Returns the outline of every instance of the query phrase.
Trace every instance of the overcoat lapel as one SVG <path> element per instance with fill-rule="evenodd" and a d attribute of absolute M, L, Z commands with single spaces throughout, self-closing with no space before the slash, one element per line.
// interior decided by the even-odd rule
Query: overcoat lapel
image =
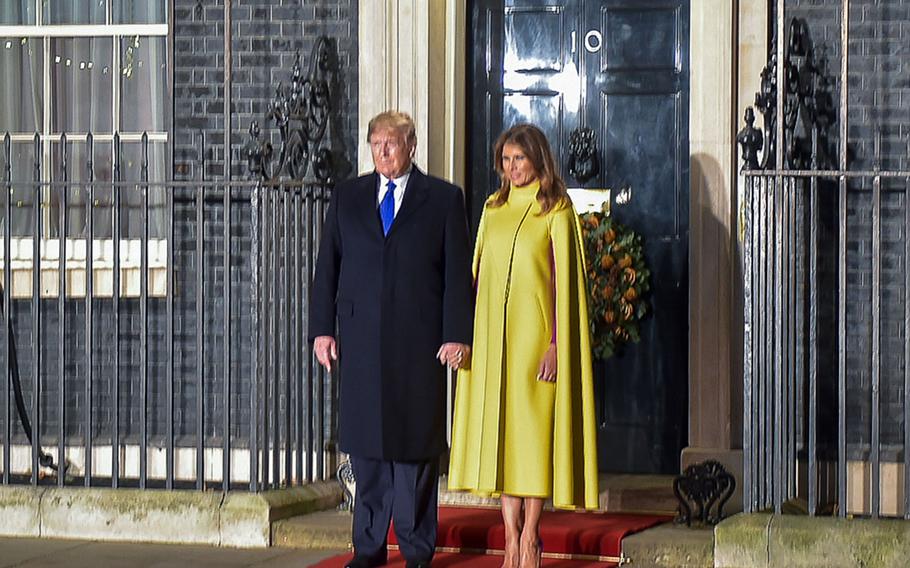
<path fill-rule="evenodd" d="M 414 165 L 409 179 L 402 204 L 393 222 L 389 232 L 387 238 L 391 237 L 398 227 L 404 224 L 407 220 L 424 202 L 427 199 L 429 190 L 427 177 Z"/>
<path fill-rule="evenodd" d="M 364 176 L 363 181 L 357 189 L 356 201 L 358 213 L 360 219 L 367 229 L 371 238 L 382 240 L 383 238 L 381 217 L 380 218 L 376 201 L 378 184 L 378 175 L 374 172 L 372 175 Z"/>

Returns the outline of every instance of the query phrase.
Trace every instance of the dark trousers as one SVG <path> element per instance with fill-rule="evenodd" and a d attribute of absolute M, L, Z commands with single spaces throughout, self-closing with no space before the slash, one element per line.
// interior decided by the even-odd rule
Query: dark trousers
<path fill-rule="evenodd" d="M 352 534 L 355 555 L 368 557 L 375 563 L 384 563 L 390 519 L 394 521 L 394 528 L 401 552 L 407 561 L 430 561 L 435 550 L 437 527 L 438 459 L 425 462 L 396 462 L 350 456 L 356 483 Z"/>

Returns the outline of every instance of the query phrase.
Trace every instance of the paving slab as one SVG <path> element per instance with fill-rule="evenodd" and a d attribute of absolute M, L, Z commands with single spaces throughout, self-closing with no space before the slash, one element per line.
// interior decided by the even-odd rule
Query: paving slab
<path fill-rule="evenodd" d="M 7 568 L 23 565 L 28 562 L 44 556 L 55 557 L 55 556 L 72 557 L 76 555 L 74 550 L 85 545 L 87 541 L 78 541 L 34 538 L 6 538 L 0 537 L 0 568 Z"/>
<path fill-rule="evenodd" d="M 0 568 L 100 568 L 185 568 L 189 566 L 203 568 L 213 567 L 236 568 L 259 567 L 276 568 L 309 566 L 329 557 L 342 553 L 345 550 L 326 550 L 310 551 L 281 548 L 257 549 L 245 549 L 192 545 L 152 544 L 23 538 L 0 538 Z"/>

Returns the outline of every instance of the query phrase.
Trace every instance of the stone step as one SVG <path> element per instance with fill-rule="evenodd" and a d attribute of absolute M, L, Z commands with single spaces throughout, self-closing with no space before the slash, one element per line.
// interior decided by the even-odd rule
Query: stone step
<path fill-rule="evenodd" d="M 599 481 L 600 495 L 599 510 L 605 512 L 676 514 L 677 502 L 672 489 L 673 475 L 601 474 Z M 446 484 L 447 479 L 444 475 L 440 480 L 439 503 L 447 505 L 484 506 L 499 507 L 499 498 L 479 496 L 469 492 L 449 491 Z M 545 508 L 552 509 L 548 504 Z"/>
<path fill-rule="evenodd" d="M 629 563 L 637 568 L 714 568 L 714 531 L 711 527 L 691 528 L 670 524 L 665 524 L 625 537 L 622 542 L 622 555 Z"/>
<path fill-rule="evenodd" d="M 659 513 L 675 515 L 677 510 L 677 500 L 673 491 L 673 475 L 617 474 L 602 474 L 600 478 L 600 503 L 601 509 L 607 512 L 649 513 Z"/>
<path fill-rule="evenodd" d="M 673 475 L 638 475 L 602 474 L 600 478 L 600 510 L 608 512 L 666 514 L 675 514 L 676 502 L 672 489 Z M 272 546 L 318 549 L 342 549 L 350 547 L 351 515 L 347 512 L 333 510 L 314 513 L 277 521 L 272 524 Z M 499 507 L 499 499 L 490 497 L 485 498 L 466 492 L 448 491 L 444 475 L 440 478 L 439 505 L 459 505 Z"/>
<path fill-rule="evenodd" d="M 349 512 L 336 510 L 327 510 L 272 522 L 272 546 L 296 548 L 329 550 L 334 549 L 349 550 L 351 546 L 351 527 L 352 517 Z"/>

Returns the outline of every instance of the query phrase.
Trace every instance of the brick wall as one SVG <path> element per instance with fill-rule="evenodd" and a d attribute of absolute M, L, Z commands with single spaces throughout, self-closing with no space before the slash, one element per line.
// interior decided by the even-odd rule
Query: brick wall
<path fill-rule="evenodd" d="M 910 0 L 852 0 L 849 17 L 848 134 L 849 169 L 870 169 L 877 163 L 883 169 L 910 169 Z M 871 438 L 872 276 L 872 180 L 867 178 L 849 185 L 847 218 L 847 410 L 849 459 L 856 459 L 868 454 Z M 904 327 L 904 273 L 905 210 L 904 181 L 896 183 L 883 181 L 881 218 L 882 234 L 881 362 L 882 439 L 884 459 L 896 459 L 903 442 L 903 419 L 904 343 L 907 331 Z M 786 0 L 786 16 L 806 19 L 816 52 L 827 55 L 831 74 L 840 81 L 841 0 Z M 836 288 L 837 237 L 836 184 L 822 186 L 829 194 L 824 215 L 826 225 L 821 243 L 824 282 Z M 836 403 L 837 358 L 836 332 L 822 333 L 823 355 L 832 361 L 822 361 L 822 408 Z M 826 295 L 820 317 L 830 324 L 821 330 L 836 330 L 837 295 Z M 835 101 L 840 101 L 839 88 L 835 85 Z"/>
<path fill-rule="evenodd" d="M 232 4 L 233 27 L 232 32 L 232 174 L 241 177 L 247 173 L 242 151 L 251 121 L 258 120 L 264 129 L 270 128 L 265 113 L 279 83 L 289 84 L 295 53 L 300 52 L 304 73 L 308 70 L 311 51 L 318 37 L 325 35 L 333 40 L 338 53 L 340 74 L 335 98 L 336 105 L 332 145 L 352 164 L 356 163 L 357 109 L 357 0 L 235 0 Z M 207 175 L 210 179 L 221 176 L 223 169 L 223 25 L 224 19 L 223 0 L 207 1 L 201 11 L 196 0 L 175 0 L 175 170 L 178 175 L 190 178 L 199 175 L 196 171 L 201 143 L 200 133 L 205 133 Z M 343 168 L 342 178 L 351 172 Z"/>

